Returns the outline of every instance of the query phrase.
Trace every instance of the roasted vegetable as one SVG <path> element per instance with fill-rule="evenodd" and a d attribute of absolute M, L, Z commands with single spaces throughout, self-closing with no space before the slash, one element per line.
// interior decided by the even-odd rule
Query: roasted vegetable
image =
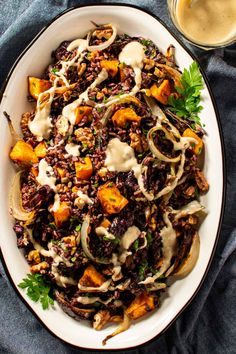
<path fill-rule="evenodd" d="M 197 142 L 197 144 L 194 144 L 194 149 L 193 149 L 195 154 L 197 155 L 200 154 L 203 148 L 203 142 L 201 138 L 194 132 L 189 128 L 187 128 L 183 133 L 183 137 L 189 137 L 194 138 Z"/>
<path fill-rule="evenodd" d="M 54 217 L 55 223 L 57 227 L 61 227 L 70 217 L 71 213 L 71 209 L 69 205 L 65 202 L 63 201 L 61 202 L 60 203 L 59 208 L 55 211 L 52 210 L 52 213 Z"/>
<path fill-rule="evenodd" d="M 119 190 L 113 183 L 109 182 L 99 188 L 97 195 L 100 202 L 105 212 L 109 214 L 119 213 L 128 203 L 128 200 L 124 197 L 121 194 Z"/>
<path fill-rule="evenodd" d="M 108 228 L 111 224 L 111 222 L 106 218 L 105 217 L 99 226 L 101 227 Z"/>
<path fill-rule="evenodd" d="M 58 167 L 56 168 L 58 173 L 61 178 L 65 177 L 66 173 L 66 170 L 60 167 Z"/>
<path fill-rule="evenodd" d="M 31 145 L 27 143 L 22 140 L 18 140 L 12 149 L 10 153 L 10 159 L 15 162 L 21 165 L 29 166 L 33 164 L 38 162 L 38 158 L 36 154 Z"/>
<path fill-rule="evenodd" d="M 36 146 L 34 150 L 37 157 L 40 158 L 44 158 L 46 156 L 47 152 L 45 141 L 44 143 L 43 141 L 41 142 Z"/>
<path fill-rule="evenodd" d="M 100 62 L 101 68 L 107 69 L 106 70 L 110 76 L 111 75 L 113 77 L 117 74 L 118 70 L 119 61 L 117 60 L 103 60 Z"/>
<path fill-rule="evenodd" d="M 125 311 L 129 318 L 133 319 L 134 320 L 139 318 L 143 316 L 150 311 L 152 311 L 155 307 L 155 297 L 146 293 L 142 293 L 141 295 L 137 296 L 126 310 L 127 311 Z"/>
<path fill-rule="evenodd" d="M 82 277 L 80 278 L 79 283 L 81 285 L 87 287 L 100 287 L 105 281 L 105 279 L 102 274 L 101 274 L 96 270 L 94 266 L 90 265 L 85 269 L 85 270 Z"/>
<path fill-rule="evenodd" d="M 159 87 L 155 84 L 150 88 L 151 92 L 151 95 L 160 102 L 165 105 L 166 105 L 168 101 L 168 97 L 170 96 L 171 92 L 171 88 L 169 80 L 164 80 Z"/>
<path fill-rule="evenodd" d="M 37 100 L 40 93 L 41 93 L 49 89 L 50 89 L 51 85 L 50 81 L 42 79 L 41 79 L 34 77 L 28 77 L 29 92 L 31 96 Z"/>
<path fill-rule="evenodd" d="M 85 157 L 83 160 L 83 162 L 75 162 L 76 177 L 80 179 L 84 179 L 86 180 L 90 178 L 93 172 L 93 168 L 91 160 L 89 157 Z"/>
<path fill-rule="evenodd" d="M 122 108 L 115 112 L 116 113 L 112 116 L 112 120 L 114 124 L 120 127 L 125 127 L 127 122 L 135 122 L 140 123 L 141 117 L 137 115 L 133 109 L 129 108 Z"/>
<path fill-rule="evenodd" d="M 85 116 L 89 118 L 91 117 L 92 107 L 88 106 L 78 106 L 75 110 L 75 115 L 76 117 L 75 124 L 79 124 L 81 121 Z"/>

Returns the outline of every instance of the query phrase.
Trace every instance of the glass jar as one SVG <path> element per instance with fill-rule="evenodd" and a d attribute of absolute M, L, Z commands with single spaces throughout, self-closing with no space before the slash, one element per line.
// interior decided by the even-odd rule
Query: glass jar
<path fill-rule="evenodd" d="M 170 16 L 175 26 L 182 35 L 192 44 L 207 50 L 226 46 L 236 42 L 236 0 L 167 0 Z"/>

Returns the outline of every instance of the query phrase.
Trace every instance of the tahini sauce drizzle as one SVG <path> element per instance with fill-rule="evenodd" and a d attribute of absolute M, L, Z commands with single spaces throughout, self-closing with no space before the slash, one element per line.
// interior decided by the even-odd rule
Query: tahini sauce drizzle
<path fill-rule="evenodd" d="M 56 177 L 54 176 L 54 172 L 52 167 L 49 165 L 48 164 L 45 159 L 41 159 L 38 166 L 39 170 L 38 176 L 36 178 L 37 182 L 41 185 L 49 185 L 54 191 L 55 189 Z"/>
<path fill-rule="evenodd" d="M 226 42 L 232 39 L 236 39 L 236 0 L 191 0 L 177 0 L 176 16 L 179 26 L 189 39 L 201 44 L 211 45 L 215 45 Z"/>

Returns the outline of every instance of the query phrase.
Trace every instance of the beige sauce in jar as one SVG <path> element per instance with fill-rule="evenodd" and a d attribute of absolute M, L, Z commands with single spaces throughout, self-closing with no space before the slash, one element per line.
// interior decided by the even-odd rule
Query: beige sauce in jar
<path fill-rule="evenodd" d="M 176 8 L 176 18 L 180 28 L 187 37 L 194 42 L 207 45 L 214 45 L 226 43 L 232 40 L 236 39 L 236 0 L 178 0 Z"/>

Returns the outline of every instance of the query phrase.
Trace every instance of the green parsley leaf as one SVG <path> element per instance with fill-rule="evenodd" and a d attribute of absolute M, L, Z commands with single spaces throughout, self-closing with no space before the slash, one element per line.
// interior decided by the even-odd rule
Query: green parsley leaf
<path fill-rule="evenodd" d="M 139 240 L 138 239 L 136 240 L 135 241 L 133 245 L 134 250 L 137 251 L 139 247 Z"/>
<path fill-rule="evenodd" d="M 45 278 L 40 274 L 27 274 L 27 278 L 24 278 L 21 283 L 17 285 L 22 289 L 27 289 L 27 295 L 32 301 L 36 302 L 40 302 L 44 310 L 49 308 L 49 306 L 54 304 L 54 301 L 50 294 L 51 290 L 51 288 L 49 284 Z"/>
<path fill-rule="evenodd" d="M 199 69 L 198 64 L 194 61 L 190 66 L 188 70 L 185 68 L 181 77 L 181 87 L 175 86 L 176 90 L 180 96 L 178 97 L 170 96 L 168 100 L 170 107 L 168 108 L 178 116 L 185 119 L 190 120 L 194 129 L 196 123 L 201 126 L 200 119 L 198 115 L 203 108 L 200 104 L 201 98 L 201 91 L 203 88 L 203 79 Z"/>
<path fill-rule="evenodd" d="M 75 229 L 78 233 L 81 229 L 81 224 L 80 224 L 76 226 Z"/>
<path fill-rule="evenodd" d="M 57 68 L 53 68 L 51 71 L 51 72 L 56 73 L 59 71 Z"/>

